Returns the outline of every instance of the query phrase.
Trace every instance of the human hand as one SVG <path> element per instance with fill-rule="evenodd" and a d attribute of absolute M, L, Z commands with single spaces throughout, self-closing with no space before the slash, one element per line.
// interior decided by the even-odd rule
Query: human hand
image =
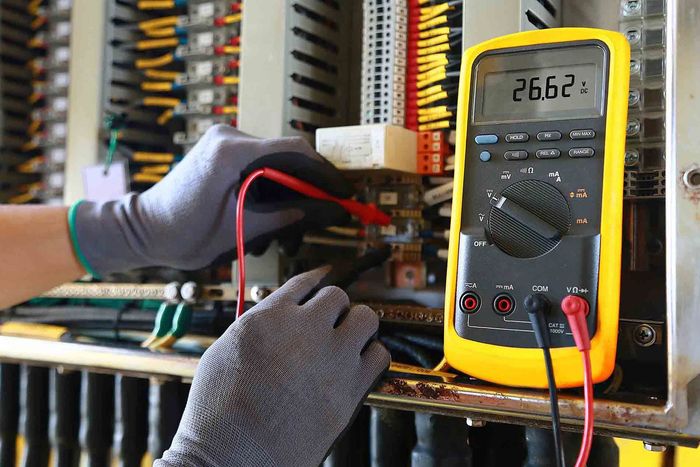
<path fill-rule="evenodd" d="M 185 412 L 171 447 L 154 467 L 191 466 L 203 467 L 224 466 L 318 466 L 335 442 L 355 416 L 365 397 L 391 362 L 389 353 L 374 337 L 378 328 L 378 316 L 367 306 L 356 306 L 350 309 L 348 296 L 338 287 L 325 287 L 304 303 L 300 303 L 322 280 L 329 268 L 322 268 L 295 277 L 236 321 L 203 355 L 196 372 Z"/>
<path fill-rule="evenodd" d="M 103 203 L 83 202 L 73 208 L 74 218 L 70 228 L 91 273 L 103 274 L 150 266 L 166 266 L 187 270 L 205 267 L 221 255 L 235 248 L 235 211 L 238 188 L 245 177 L 258 168 L 271 167 L 311 183 L 333 195 L 346 199 L 352 194 L 349 186 L 335 168 L 315 152 L 307 142 L 300 138 L 258 139 L 225 125 L 217 125 L 210 129 L 183 160 L 160 182 L 142 194 L 130 194 L 118 200 Z M 245 238 L 247 251 L 261 251 L 274 239 L 298 240 L 305 231 L 343 223 L 349 218 L 344 210 L 336 204 L 307 198 L 266 180 L 260 180 L 253 185 L 246 200 Z"/>

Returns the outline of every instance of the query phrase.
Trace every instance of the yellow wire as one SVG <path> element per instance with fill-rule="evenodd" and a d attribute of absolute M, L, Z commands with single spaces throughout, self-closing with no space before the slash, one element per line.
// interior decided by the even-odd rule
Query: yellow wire
<path fill-rule="evenodd" d="M 8 203 L 11 204 L 25 204 L 35 199 L 35 195 L 31 193 L 22 193 L 24 194 L 17 195 L 12 197 L 8 199 Z"/>
<path fill-rule="evenodd" d="M 145 0 L 137 2 L 137 8 L 141 10 L 167 9 L 171 9 L 175 7 L 174 1 L 168 0 Z"/>
<path fill-rule="evenodd" d="M 178 38 L 175 37 L 173 38 L 151 39 L 147 40 L 137 41 L 136 46 L 137 50 L 151 50 L 160 48 L 177 47 L 180 43 Z"/>
<path fill-rule="evenodd" d="M 158 165 L 146 166 L 142 167 L 140 173 L 149 174 L 166 174 L 170 171 L 171 167 L 169 164 L 161 164 L 163 165 Z"/>
<path fill-rule="evenodd" d="M 158 57 L 142 59 L 138 59 L 134 62 L 137 69 L 155 68 L 167 65 L 173 62 L 174 58 L 173 54 L 169 53 L 162 56 Z"/>
<path fill-rule="evenodd" d="M 38 29 L 46 23 L 46 19 L 48 19 L 44 16 L 38 16 L 33 20 L 32 21 L 30 26 L 32 30 L 36 30 Z"/>
<path fill-rule="evenodd" d="M 418 100 L 417 103 L 418 106 L 421 107 L 448 97 L 448 93 L 445 91 L 441 91 L 443 92 L 440 92 Z"/>
<path fill-rule="evenodd" d="M 441 129 L 445 129 L 450 128 L 450 122 L 447 120 L 443 121 L 435 122 L 421 125 L 418 126 L 419 131 L 429 131 Z"/>
<path fill-rule="evenodd" d="M 159 28 L 147 29 L 142 32 L 148 37 L 155 38 L 173 37 L 176 36 L 176 29 L 173 27 L 166 27 L 164 28 Z"/>
<path fill-rule="evenodd" d="M 171 109 L 166 109 L 157 119 L 157 123 L 162 126 L 163 125 L 167 124 L 172 118 L 175 112 Z"/>
<path fill-rule="evenodd" d="M 418 71 L 421 72 L 425 72 L 438 67 L 444 67 L 448 65 L 449 62 L 446 57 L 443 61 L 443 59 L 437 60 L 422 64 L 418 66 Z"/>
<path fill-rule="evenodd" d="M 163 163 L 169 163 L 174 161 L 174 154 L 170 153 L 139 152 L 134 152 L 131 159 L 135 162 Z"/>
<path fill-rule="evenodd" d="M 236 13 L 238 14 L 229 15 L 222 18 L 222 22 L 227 25 L 233 24 L 241 21 L 242 15 L 241 13 Z"/>
<path fill-rule="evenodd" d="M 175 26 L 178 24 L 179 16 L 169 16 L 167 17 L 162 17 L 149 20 L 141 21 L 138 25 L 141 30 L 155 29 L 160 28 L 171 26 Z"/>
<path fill-rule="evenodd" d="M 449 35 L 451 31 L 449 27 L 441 27 L 439 28 L 430 29 L 423 31 L 419 32 L 419 39 L 426 39 L 431 37 L 448 34 Z"/>
<path fill-rule="evenodd" d="M 143 72 L 147 78 L 159 80 L 175 81 L 182 73 L 176 71 L 162 70 L 151 69 L 147 69 Z"/>
<path fill-rule="evenodd" d="M 417 75 L 417 80 L 422 80 L 426 79 L 431 76 L 440 73 L 445 73 L 447 69 L 443 66 L 439 66 L 441 67 L 436 67 L 424 72 Z"/>
<path fill-rule="evenodd" d="M 438 93 L 442 91 L 442 86 L 440 85 L 435 85 L 422 90 L 421 90 L 417 92 L 417 97 L 420 98 L 428 97 L 429 96 Z"/>
<path fill-rule="evenodd" d="M 240 78 L 237 76 L 224 76 L 222 80 L 222 84 L 225 85 L 235 85 L 240 83 Z"/>
<path fill-rule="evenodd" d="M 42 122 L 43 121 L 39 119 L 35 119 L 33 120 L 32 120 L 28 128 L 27 129 L 27 133 L 30 137 L 31 136 L 35 135 L 39 130 L 41 126 Z"/>
<path fill-rule="evenodd" d="M 420 31 L 427 29 L 432 28 L 436 26 L 444 24 L 448 22 L 448 19 L 446 15 L 442 15 L 431 19 L 427 21 L 419 23 L 418 27 Z"/>
<path fill-rule="evenodd" d="M 438 120 L 448 119 L 454 115 L 450 112 L 443 112 L 439 113 L 433 113 L 426 115 L 418 117 L 418 123 L 425 123 L 432 122 Z"/>
<path fill-rule="evenodd" d="M 424 8 L 420 8 L 420 14 L 419 21 L 424 22 L 429 20 L 449 10 L 449 6 L 446 2 L 442 4 L 436 5 L 432 7 Z"/>
<path fill-rule="evenodd" d="M 181 100 L 177 98 L 161 97 L 145 97 L 143 100 L 143 106 L 160 107 L 175 107 L 181 103 Z"/>
<path fill-rule="evenodd" d="M 416 60 L 418 64 L 423 64 L 435 61 L 447 60 L 447 55 L 444 53 L 438 53 L 430 55 L 419 56 Z"/>
<path fill-rule="evenodd" d="M 441 44 L 425 48 L 418 48 L 418 55 L 421 56 L 430 55 L 442 52 L 446 52 L 450 50 L 450 44 L 448 43 Z"/>
<path fill-rule="evenodd" d="M 240 53 L 240 47 L 238 46 L 225 46 L 222 48 L 225 54 L 236 54 Z"/>
<path fill-rule="evenodd" d="M 446 75 L 443 71 L 442 73 L 438 73 L 431 76 L 423 80 L 417 82 L 417 86 L 420 90 L 430 84 L 436 83 L 436 82 L 444 80 L 446 77 Z"/>
<path fill-rule="evenodd" d="M 142 82 L 140 86 L 143 91 L 162 92 L 167 92 L 172 90 L 172 82 L 152 82 Z"/>
<path fill-rule="evenodd" d="M 145 183 L 157 183 L 162 180 L 164 176 L 157 174 L 152 174 L 139 172 L 133 175 L 132 179 L 134 182 Z"/>
<path fill-rule="evenodd" d="M 430 115 L 436 113 L 448 112 L 447 106 L 442 106 L 418 109 L 418 114 L 419 116 L 424 115 Z"/>
<path fill-rule="evenodd" d="M 221 114 L 235 114 L 238 112 L 238 108 L 235 106 L 221 106 L 219 112 Z"/>
<path fill-rule="evenodd" d="M 441 35 L 433 37 L 427 39 L 419 40 L 416 45 L 420 48 L 423 48 L 441 44 L 444 43 L 449 42 L 449 35 Z"/>

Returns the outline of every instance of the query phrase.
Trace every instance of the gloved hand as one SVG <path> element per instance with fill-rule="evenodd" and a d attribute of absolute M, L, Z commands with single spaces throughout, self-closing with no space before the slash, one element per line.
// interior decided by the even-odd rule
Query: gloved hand
<path fill-rule="evenodd" d="M 170 449 L 155 463 L 154 467 L 273 466 L 318 466 L 357 412 L 364 398 L 391 362 L 386 349 L 373 338 L 378 328 L 378 316 L 366 306 L 356 306 L 350 309 L 347 295 L 337 287 L 325 287 L 305 303 L 300 303 L 317 285 L 329 269 L 321 268 L 295 277 L 236 321 L 204 354 L 198 366 L 184 414 Z M 345 316 L 335 328 L 336 323 L 345 311 Z"/>
<path fill-rule="evenodd" d="M 351 189 L 336 169 L 314 151 L 302 138 L 257 139 L 226 125 L 217 125 L 210 129 L 176 168 L 160 182 L 142 194 L 130 194 L 120 199 L 104 203 L 83 202 L 73 207 L 69 224 L 79 258 L 90 272 L 103 274 L 150 266 L 167 266 L 180 269 L 191 270 L 207 266 L 219 256 L 235 248 L 235 208 L 238 188 L 245 177 L 257 168 L 271 167 L 309 182 L 335 196 L 346 198 L 351 195 Z M 263 249 L 275 238 L 299 238 L 306 230 L 320 228 L 345 222 L 349 216 L 336 204 L 307 198 L 266 180 L 259 180 L 252 185 L 246 200 L 245 239 L 247 252 Z"/>

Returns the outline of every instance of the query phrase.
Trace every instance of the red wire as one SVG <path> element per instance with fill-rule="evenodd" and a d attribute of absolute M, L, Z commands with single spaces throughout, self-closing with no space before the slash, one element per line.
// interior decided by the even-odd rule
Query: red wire
<path fill-rule="evenodd" d="M 585 467 L 588 460 L 592 444 L 594 420 L 594 400 L 591 362 L 589 350 L 581 350 L 584 370 L 584 396 L 585 410 L 583 436 L 579 455 L 576 462 L 575 467 Z"/>
<path fill-rule="evenodd" d="M 240 318 L 244 312 L 245 294 L 245 256 L 244 245 L 245 241 L 244 236 L 244 203 L 247 192 L 251 184 L 257 179 L 265 175 L 264 169 L 258 169 L 249 175 L 244 181 L 239 191 L 236 210 L 236 239 L 238 263 L 238 283 L 237 300 L 236 317 Z"/>
<path fill-rule="evenodd" d="M 254 171 L 244 180 L 239 191 L 236 208 L 236 241 L 238 261 L 238 283 L 236 317 L 240 318 L 244 311 L 245 293 L 245 287 L 244 214 L 244 202 L 250 185 L 258 178 L 263 177 L 310 197 L 336 203 L 343 207 L 348 212 L 358 217 L 363 224 L 371 224 L 388 225 L 392 218 L 371 204 L 364 204 L 354 200 L 337 198 L 327 193 L 313 185 L 297 178 L 271 168 L 262 168 Z"/>

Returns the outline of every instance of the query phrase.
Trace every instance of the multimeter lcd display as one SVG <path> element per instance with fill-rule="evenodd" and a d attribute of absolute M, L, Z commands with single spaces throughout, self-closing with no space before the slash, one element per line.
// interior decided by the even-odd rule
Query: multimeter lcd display
<path fill-rule="evenodd" d="M 603 74 L 605 70 L 605 56 L 602 48 L 592 45 L 572 49 L 572 47 L 524 52 L 501 53 L 482 57 L 477 64 L 476 92 L 474 102 L 474 123 L 487 123 L 599 117 L 602 113 L 603 83 Z"/>

